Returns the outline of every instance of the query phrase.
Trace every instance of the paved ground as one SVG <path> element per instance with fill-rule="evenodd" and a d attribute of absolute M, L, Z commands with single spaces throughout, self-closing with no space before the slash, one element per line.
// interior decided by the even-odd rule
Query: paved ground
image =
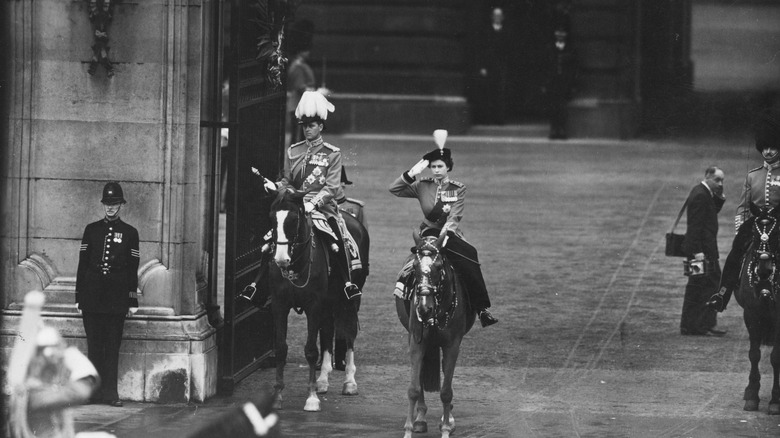
<path fill-rule="evenodd" d="M 684 283 L 679 259 L 663 258 L 663 237 L 691 186 L 701 179 L 705 166 L 718 162 L 726 173 L 726 204 L 720 218 L 722 259 L 729 247 L 733 214 L 743 174 L 759 160 L 749 140 L 739 134 L 726 139 L 693 137 L 673 140 L 551 142 L 541 139 L 451 138 L 455 165 L 452 177 L 470 185 L 464 228 L 468 239 L 478 246 L 499 325 L 486 329 L 476 328 L 465 339 L 454 384 L 455 437 L 759 437 L 780 435 L 780 418 L 765 414 L 771 374 L 764 359 L 761 411 L 742 412 L 742 392 L 747 379 L 747 339 L 736 302 L 719 319 L 730 332 L 725 338 L 681 337 L 678 328 Z M 305 383 L 302 352 L 302 317 L 292 316 L 285 408 L 280 414 L 284 436 L 297 437 L 335 436 L 402 437 L 407 404 L 408 373 L 405 335 L 394 315 L 389 289 L 420 213 L 413 201 L 394 199 L 385 189 L 391 180 L 433 146 L 431 139 L 415 137 L 332 136 L 327 139 L 343 148 L 354 185 L 349 195 L 368 202 L 372 249 L 372 268 L 361 309 L 362 330 L 357 342 L 359 396 L 347 397 L 338 394 L 343 373 L 335 372 L 320 413 L 304 413 Z M 127 403 L 125 407 L 86 406 L 75 409 L 79 430 L 108 430 L 120 437 L 184 437 L 272 385 L 273 371 L 262 369 L 243 381 L 231 397 L 216 397 L 198 405 L 163 405 Z M 436 394 L 428 394 L 430 432 L 419 437 L 438 436 L 435 421 L 442 411 Z"/>

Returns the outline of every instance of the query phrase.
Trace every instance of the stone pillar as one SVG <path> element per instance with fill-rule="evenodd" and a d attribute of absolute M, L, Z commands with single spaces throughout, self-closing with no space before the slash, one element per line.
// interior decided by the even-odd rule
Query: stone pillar
<path fill-rule="evenodd" d="M 44 311 L 48 323 L 57 326 L 70 342 L 87 351 L 81 319 L 73 307 L 79 244 L 85 225 L 103 217 L 99 199 L 104 182 L 115 180 L 122 184 L 128 203 L 122 210 L 123 219 L 140 230 L 139 313 L 126 322 L 120 360 L 119 397 L 130 400 L 164 402 L 201 401 L 216 392 L 217 355 L 214 329 L 208 324 L 205 307 L 209 256 L 203 230 L 208 201 L 201 170 L 211 167 L 202 161 L 211 156 L 200 142 L 202 5 L 200 0 L 153 0 L 133 3 L 111 2 L 107 44 L 111 70 L 100 64 L 89 74 L 95 41 L 89 0 L 22 0 L 10 3 L 3 18 L 10 40 L 7 109 L 8 129 L 3 139 L 0 247 L 1 254 L 0 281 L 3 314 L 2 351 L 6 358 L 13 343 L 24 294 L 33 289 L 43 290 L 48 300 Z"/>

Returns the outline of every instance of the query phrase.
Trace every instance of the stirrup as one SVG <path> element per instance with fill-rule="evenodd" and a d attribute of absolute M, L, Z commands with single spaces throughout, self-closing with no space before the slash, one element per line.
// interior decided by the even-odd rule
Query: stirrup
<path fill-rule="evenodd" d="M 351 300 L 356 298 L 362 295 L 362 293 L 357 285 L 354 284 L 350 282 L 345 282 L 344 292 L 348 300 Z"/>

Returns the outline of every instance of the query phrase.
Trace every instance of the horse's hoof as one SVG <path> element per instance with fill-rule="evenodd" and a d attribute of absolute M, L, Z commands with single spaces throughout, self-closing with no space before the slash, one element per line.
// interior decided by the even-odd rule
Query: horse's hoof
<path fill-rule="evenodd" d="M 757 411 L 759 407 L 759 401 L 757 400 L 747 400 L 745 403 L 743 410 L 746 411 Z"/>
<path fill-rule="evenodd" d="M 329 383 L 327 382 L 319 382 L 318 380 L 317 385 L 317 394 L 326 394 L 328 391 L 329 387 Z"/>
<path fill-rule="evenodd" d="M 415 421 L 413 424 L 413 432 L 416 433 L 426 433 L 427 431 L 427 422 L 423 421 Z"/>
<path fill-rule="evenodd" d="M 348 382 L 343 385 L 342 395 L 352 396 L 353 395 L 358 395 L 358 391 L 357 384 L 355 383 Z"/>
<path fill-rule="evenodd" d="M 321 411 L 320 404 L 320 400 L 316 398 L 308 398 L 304 407 L 304 411 L 309 412 L 317 412 Z"/>
<path fill-rule="evenodd" d="M 780 403 L 770 403 L 769 406 L 768 414 L 771 415 L 780 415 Z"/>

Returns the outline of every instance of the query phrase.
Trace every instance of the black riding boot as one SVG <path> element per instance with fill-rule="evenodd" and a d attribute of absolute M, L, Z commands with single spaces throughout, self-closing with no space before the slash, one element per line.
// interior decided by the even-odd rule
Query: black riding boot
<path fill-rule="evenodd" d="M 337 222 L 335 218 L 329 218 L 328 222 L 338 238 L 338 251 L 331 259 L 336 261 L 335 271 L 343 282 L 344 286 L 344 292 L 348 300 L 354 299 L 362 295 L 359 287 L 351 282 L 351 276 L 349 262 L 349 256 L 345 245 L 345 241 Z"/>
<path fill-rule="evenodd" d="M 755 218 L 749 218 L 740 227 L 732 243 L 732 248 L 725 261 L 718 289 L 706 305 L 721 313 L 726 307 L 734 291 L 739 285 L 743 258 L 750 244 L 750 235 Z"/>

